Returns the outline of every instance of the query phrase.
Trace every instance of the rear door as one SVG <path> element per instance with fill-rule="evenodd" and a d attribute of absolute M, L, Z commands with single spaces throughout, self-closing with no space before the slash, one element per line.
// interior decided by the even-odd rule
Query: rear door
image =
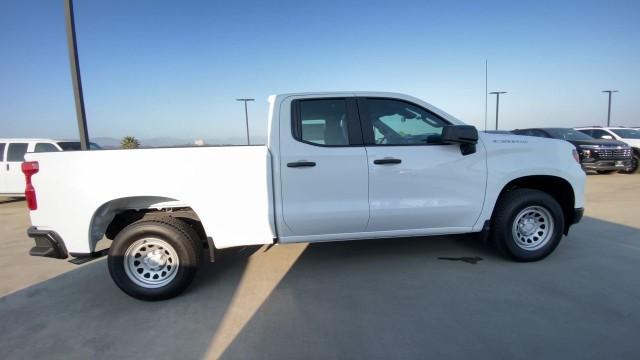
<path fill-rule="evenodd" d="M 21 165 L 24 161 L 24 157 L 28 149 L 29 144 L 26 142 L 9 142 L 6 151 L 6 159 L 4 168 L 6 172 L 5 185 L 5 194 L 23 194 L 25 189 L 25 179 L 21 169 Z"/>
<path fill-rule="evenodd" d="M 486 155 L 482 146 L 478 143 L 476 153 L 463 155 L 458 144 L 441 144 L 440 139 L 443 127 L 450 124 L 441 117 L 418 105 L 403 100 L 384 98 L 362 98 L 358 101 L 365 145 L 368 156 L 370 215 L 367 231 L 409 231 L 408 235 L 437 233 L 437 229 L 448 228 L 447 232 L 468 229 L 474 225 L 481 213 L 486 187 Z"/>
<path fill-rule="evenodd" d="M 7 167 L 5 161 L 5 155 L 6 143 L 2 142 L 0 142 L 0 194 L 5 193 L 6 193 L 6 187 Z"/>
<path fill-rule="evenodd" d="M 281 186 L 282 214 L 278 228 L 281 241 L 285 242 L 318 240 L 318 236 L 363 232 L 366 227 L 369 216 L 368 190 L 368 175 L 366 153 L 362 143 L 362 135 L 357 116 L 357 105 L 354 97 L 321 97 L 315 96 L 282 101 L 280 115 L 280 149 L 279 166 Z"/>

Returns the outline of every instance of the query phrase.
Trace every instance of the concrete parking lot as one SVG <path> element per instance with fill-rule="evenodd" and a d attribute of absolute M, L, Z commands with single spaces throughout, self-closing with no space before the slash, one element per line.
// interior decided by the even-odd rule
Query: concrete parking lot
<path fill-rule="evenodd" d="M 640 277 L 637 272 L 640 261 L 640 175 L 588 176 L 586 216 L 549 258 L 537 263 L 514 263 L 499 257 L 469 237 L 415 238 L 235 249 L 220 252 L 216 263 L 203 265 L 192 287 L 184 295 L 169 301 L 148 303 L 129 298 L 111 282 L 104 259 L 77 267 L 65 261 L 30 257 L 26 254 L 32 242 L 25 235 L 28 219 L 24 201 L 0 201 L 0 359 L 85 359 L 89 358 L 146 359 L 189 359 L 212 358 L 243 359 L 378 359 L 429 358 L 492 359 L 501 358 L 624 359 L 637 358 L 640 351 Z"/>

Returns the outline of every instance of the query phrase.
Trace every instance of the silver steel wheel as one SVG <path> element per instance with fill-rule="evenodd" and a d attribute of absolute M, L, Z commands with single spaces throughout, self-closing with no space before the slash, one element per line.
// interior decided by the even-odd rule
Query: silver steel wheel
<path fill-rule="evenodd" d="M 172 281 L 177 274 L 179 265 L 179 259 L 175 250 L 170 244 L 163 240 L 156 238 L 145 238 L 136 241 L 129 246 L 125 253 L 124 265 L 126 274 L 135 284 L 145 288 L 158 288 L 164 286 Z"/>
<path fill-rule="evenodd" d="M 512 229 L 512 233 L 517 245 L 521 248 L 528 251 L 538 250 L 547 244 L 552 237 L 554 232 L 554 223 L 552 215 L 546 208 L 539 206 L 529 206 L 518 213 L 513 223 Z"/>

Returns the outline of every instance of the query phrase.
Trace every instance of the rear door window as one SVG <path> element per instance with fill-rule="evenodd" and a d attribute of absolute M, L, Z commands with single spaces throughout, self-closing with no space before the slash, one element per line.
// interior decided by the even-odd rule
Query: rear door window
<path fill-rule="evenodd" d="M 345 99 L 340 98 L 338 99 L 312 99 L 299 101 L 299 111 L 297 118 L 294 118 L 294 137 L 303 142 L 316 145 L 331 146 L 349 146 L 349 140 L 348 115 L 347 103 Z"/>
<path fill-rule="evenodd" d="M 7 162 L 24 162 L 24 156 L 27 152 L 28 144 L 26 143 L 10 143 L 8 147 L 7 154 Z"/>
<path fill-rule="evenodd" d="M 0 162 L 4 162 L 4 155 L 5 145 L 6 147 L 5 143 L 0 143 Z"/>

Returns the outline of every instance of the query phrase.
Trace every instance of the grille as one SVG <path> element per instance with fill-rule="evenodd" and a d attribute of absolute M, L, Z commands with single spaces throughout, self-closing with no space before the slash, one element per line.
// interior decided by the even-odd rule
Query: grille
<path fill-rule="evenodd" d="M 626 149 L 622 148 L 614 148 L 608 149 L 598 149 L 594 151 L 600 159 L 610 159 L 631 158 L 631 149 L 627 148 Z"/>

